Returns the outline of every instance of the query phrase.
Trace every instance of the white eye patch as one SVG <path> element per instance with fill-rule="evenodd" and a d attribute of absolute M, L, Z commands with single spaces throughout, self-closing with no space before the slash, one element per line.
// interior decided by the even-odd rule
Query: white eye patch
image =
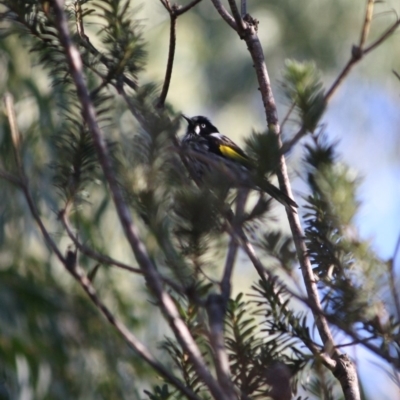
<path fill-rule="evenodd" d="M 198 125 L 196 125 L 194 131 L 198 136 L 200 133 L 200 126 Z"/>

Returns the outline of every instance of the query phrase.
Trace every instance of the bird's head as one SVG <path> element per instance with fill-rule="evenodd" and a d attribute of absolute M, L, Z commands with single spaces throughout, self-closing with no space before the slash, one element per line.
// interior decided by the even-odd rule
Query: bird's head
<path fill-rule="evenodd" d="M 217 133 L 219 132 L 217 128 L 211 123 L 209 119 L 203 116 L 197 116 L 190 118 L 184 115 L 182 115 L 182 119 L 183 117 L 188 123 L 187 134 L 194 134 L 196 135 L 205 136 L 209 135 L 213 133 Z"/>

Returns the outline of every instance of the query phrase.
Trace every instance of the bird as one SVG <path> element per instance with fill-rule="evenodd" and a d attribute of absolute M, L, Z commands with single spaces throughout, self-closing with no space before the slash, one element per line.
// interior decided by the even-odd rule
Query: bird
<path fill-rule="evenodd" d="M 191 174 L 197 182 L 201 182 L 204 178 L 206 174 L 212 173 L 218 165 L 217 164 L 227 167 L 227 173 L 224 175 L 231 180 L 235 180 L 238 186 L 249 187 L 266 193 L 288 208 L 292 210 L 298 207 L 297 203 L 271 183 L 265 178 L 261 179 L 257 178 L 255 165 L 249 157 L 238 145 L 225 135 L 221 134 L 208 118 L 200 115 L 191 118 L 183 114 L 182 117 L 186 120 L 188 124 L 186 132 L 181 141 L 183 151 L 188 150 L 187 165 L 190 169 Z"/>

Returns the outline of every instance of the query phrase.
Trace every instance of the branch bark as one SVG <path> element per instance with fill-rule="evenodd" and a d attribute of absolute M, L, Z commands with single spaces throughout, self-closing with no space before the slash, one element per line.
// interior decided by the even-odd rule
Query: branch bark
<path fill-rule="evenodd" d="M 366 55 L 376 48 L 395 32 L 400 24 L 400 20 L 397 18 L 395 22 L 377 39 L 373 43 L 366 47 L 365 45 L 372 21 L 373 9 L 375 3 L 374 0 L 367 0 L 367 4 L 366 9 L 363 26 L 361 32 L 359 43 L 357 46 L 353 46 L 351 53 L 351 56 L 347 63 L 339 75 L 335 80 L 325 95 L 325 100 L 327 104 L 340 85 L 350 72 L 353 67 Z"/>
<path fill-rule="evenodd" d="M 17 177 L 4 171 L 0 171 L 0 177 L 20 187 L 23 192 L 30 211 L 42 234 L 48 247 L 53 251 L 59 260 L 70 274 L 77 280 L 93 302 L 114 328 L 119 332 L 126 342 L 138 355 L 158 372 L 162 376 L 184 394 L 192 400 L 201 400 L 196 394 L 170 373 L 170 371 L 161 364 L 157 360 L 148 350 L 128 329 L 123 323 L 119 321 L 100 299 L 97 294 L 89 279 L 79 267 L 77 263 L 76 252 L 69 251 L 65 257 L 48 231 L 41 217 L 37 207 L 30 192 L 29 185 L 20 156 L 20 151 L 22 139 L 18 129 L 15 113 L 11 96 L 6 96 L 5 103 L 6 101 L 7 114 L 10 125 L 15 160 L 17 165 L 18 173 Z"/>
<path fill-rule="evenodd" d="M 359 400 L 360 396 L 356 371 L 354 366 L 350 361 L 347 363 L 340 363 L 341 357 L 339 350 L 335 349 L 333 337 L 328 322 L 323 314 L 318 292 L 306 246 L 298 214 L 286 207 L 286 210 L 298 257 L 309 301 L 312 305 L 312 310 L 317 328 L 325 347 L 325 352 L 331 355 L 336 362 L 336 369 L 333 371 L 340 382 L 346 400 Z M 261 44 L 257 35 L 257 22 L 247 15 L 245 27 L 242 31 L 238 31 L 239 37 L 245 41 L 251 56 L 256 73 L 260 91 L 264 107 L 268 128 L 277 135 L 280 147 L 282 146 L 277 110 L 273 94 Z M 282 154 L 280 160 L 279 168 L 277 174 L 281 190 L 290 197 L 292 197 L 291 187 L 289 179 L 284 155 Z M 213 4 L 221 2 L 213 0 Z"/>
<path fill-rule="evenodd" d="M 82 70 L 82 61 L 78 51 L 71 41 L 67 20 L 63 9 L 64 5 L 64 0 L 54 0 L 53 5 L 55 13 L 55 20 L 61 44 L 65 51 L 71 74 L 77 90 L 78 98 L 81 104 L 84 118 L 92 137 L 102 169 L 109 186 L 117 212 L 120 221 L 127 239 L 138 263 L 143 271 L 149 287 L 158 300 L 160 306 L 181 346 L 188 354 L 199 377 L 209 389 L 214 398 L 224 400 L 228 398 L 209 371 L 200 351 L 187 326 L 180 317 L 179 312 L 172 298 L 164 289 L 159 275 L 149 256 L 145 247 L 139 236 L 138 230 L 131 217 L 129 209 L 124 200 L 116 178 L 113 171 L 107 146 L 97 122 L 96 113 L 87 89 Z"/>

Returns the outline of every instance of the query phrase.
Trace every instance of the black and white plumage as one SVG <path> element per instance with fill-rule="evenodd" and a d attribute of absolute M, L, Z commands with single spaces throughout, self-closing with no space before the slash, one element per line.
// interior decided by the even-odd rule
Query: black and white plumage
<path fill-rule="evenodd" d="M 216 127 L 205 116 L 196 116 L 191 118 L 181 115 L 188 123 L 187 131 L 182 140 L 182 148 L 188 150 L 188 162 L 191 173 L 197 181 L 201 181 L 206 173 L 210 173 L 214 170 L 215 164 L 222 161 L 224 167 L 227 167 L 231 180 L 236 181 L 237 186 L 241 186 L 248 187 L 265 192 L 288 208 L 296 208 L 297 204 L 279 189 L 267 181 L 267 179 L 257 180 L 257 185 L 253 180 L 255 175 L 254 166 L 251 160 L 242 149 L 226 136 L 220 133 Z"/>

